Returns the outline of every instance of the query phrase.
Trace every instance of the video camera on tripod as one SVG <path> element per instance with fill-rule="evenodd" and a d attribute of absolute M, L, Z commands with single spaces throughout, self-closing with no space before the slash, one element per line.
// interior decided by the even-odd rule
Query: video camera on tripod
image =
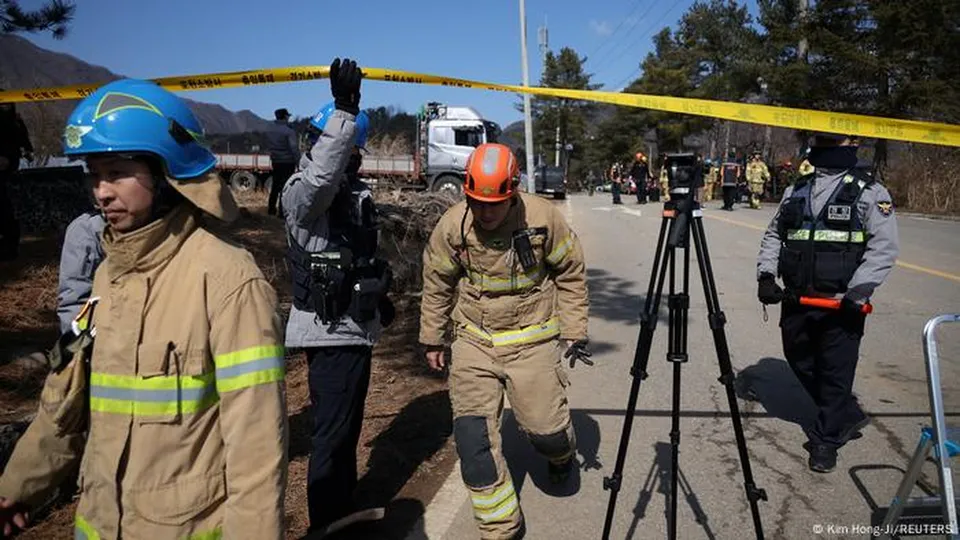
<path fill-rule="evenodd" d="M 703 179 L 702 170 L 697 155 L 693 153 L 670 153 L 665 155 L 664 165 L 667 171 L 669 190 L 672 201 L 681 198 L 676 196 L 684 196 L 703 186 Z"/>

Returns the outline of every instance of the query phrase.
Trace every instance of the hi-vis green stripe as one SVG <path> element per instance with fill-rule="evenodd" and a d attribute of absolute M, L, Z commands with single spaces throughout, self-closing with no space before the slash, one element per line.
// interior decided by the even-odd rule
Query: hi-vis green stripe
<path fill-rule="evenodd" d="M 865 240 L 865 235 L 863 231 L 851 231 L 853 232 L 821 229 L 814 231 L 813 236 L 814 241 L 835 242 L 863 243 Z M 787 240 L 804 241 L 809 240 L 811 231 L 808 229 L 796 229 L 787 231 Z"/>
<path fill-rule="evenodd" d="M 216 367 L 216 388 L 221 394 L 263 384 L 267 384 L 284 380 L 285 375 L 284 364 L 284 347 L 279 345 L 259 346 L 217 356 L 213 359 Z"/>
<path fill-rule="evenodd" d="M 78 513 L 75 517 L 75 540 L 100 540 L 100 536 L 92 526 L 81 516 Z"/>

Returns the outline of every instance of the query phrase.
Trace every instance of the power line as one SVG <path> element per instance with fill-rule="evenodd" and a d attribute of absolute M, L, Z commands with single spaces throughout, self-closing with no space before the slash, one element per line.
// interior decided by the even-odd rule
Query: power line
<path fill-rule="evenodd" d="M 623 18 L 611 34 L 606 37 L 587 57 L 588 60 L 608 43 L 610 43 L 612 39 L 630 16 L 629 14 L 628 16 Z M 636 5 L 635 3 L 634 8 L 627 12 L 631 15 L 637 11 L 644 0 L 637 0 Z"/>
<path fill-rule="evenodd" d="M 671 9 L 665 11 L 657 21 L 647 27 L 643 33 L 639 34 L 637 39 L 630 43 L 627 47 L 622 50 L 621 54 L 615 57 L 615 59 L 621 58 L 626 53 L 632 49 L 650 34 L 653 30 L 657 28 L 665 18 L 676 10 L 676 8 L 681 6 L 681 2 L 677 0 Z"/>
<path fill-rule="evenodd" d="M 651 2 L 641 16 L 635 18 L 629 29 L 627 30 L 627 34 L 629 34 L 629 31 L 636 27 L 637 24 L 647 16 L 656 4 L 655 0 Z M 605 63 L 604 60 L 609 58 L 609 53 L 615 49 L 607 49 L 609 50 L 600 57 L 594 65 L 601 65 Z M 589 62 L 589 56 L 588 59 Z"/>

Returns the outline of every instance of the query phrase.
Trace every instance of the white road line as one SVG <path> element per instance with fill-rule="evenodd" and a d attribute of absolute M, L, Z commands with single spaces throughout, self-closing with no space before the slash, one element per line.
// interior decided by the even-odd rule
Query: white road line
<path fill-rule="evenodd" d="M 460 464 L 459 459 L 455 464 L 453 469 L 426 509 L 423 515 L 420 519 L 423 526 L 419 522 L 413 529 L 414 533 L 409 534 L 406 540 L 423 540 L 424 536 L 428 540 L 442 540 L 453 523 L 463 504 L 469 500 L 469 492 L 463 484 L 460 475 Z"/>
<path fill-rule="evenodd" d="M 612 207 L 593 207 L 592 210 L 603 211 L 608 211 L 606 212 L 612 211 Z"/>
<path fill-rule="evenodd" d="M 570 197 L 565 199 L 565 215 L 569 226 L 573 227 L 573 209 Z"/>
<path fill-rule="evenodd" d="M 637 217 L 642 217 L 642 212 L 643 211 L 626 208 L 621 208 L 621 212 Z"/>

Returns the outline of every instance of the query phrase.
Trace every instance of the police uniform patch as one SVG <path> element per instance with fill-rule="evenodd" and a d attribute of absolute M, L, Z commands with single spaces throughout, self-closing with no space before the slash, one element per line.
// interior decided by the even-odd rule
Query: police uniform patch
<path fill-rule="evenodd" d="M 828 205 L 828 220 L 833 221 L 849 221 L 851 217 L 851 207 L 848 205 Z"/>
<path fill-rule="evenodd" d="M 892 214 L 893 208 L 891 201 L 879 201 L 877 204 L 879 210 L 884 216 L 888 216 Z"/>

